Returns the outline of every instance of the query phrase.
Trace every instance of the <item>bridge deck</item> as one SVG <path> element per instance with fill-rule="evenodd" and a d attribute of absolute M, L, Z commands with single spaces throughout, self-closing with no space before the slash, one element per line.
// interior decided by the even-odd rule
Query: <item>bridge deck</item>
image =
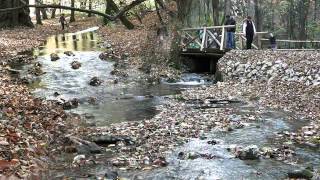
<path fill-rule="evenodd" d="M 210 48 L 206 48 L 201 51 L 200 49 L 192 48 L 187 48 L 189 49 L 184 49 L 186 50 L 181 51 L 181 55 L 186 56 L 202 57 L 204 56 L 208 57 L 212 57 L 216 58 L 215 57 L 219 58 L 223 56 L 227 51 L 230 51 L 225 49 L 223 50 Z"/>

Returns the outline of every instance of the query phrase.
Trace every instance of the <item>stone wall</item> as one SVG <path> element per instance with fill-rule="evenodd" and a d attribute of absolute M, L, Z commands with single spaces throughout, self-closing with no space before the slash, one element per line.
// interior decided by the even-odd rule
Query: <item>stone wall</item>
<path fill-rule="evenodd" d="M 299 52 L 295 51 L 257 51 L 253 50 L 243 51 L 234 50 L 227 53 L 224 57 L 219 60 L 219 69 L 223 74 L 225 80 L 237 80 L 243 83 L 250 81 L 257 80 L 264 81 L 269 83 L 275 79 L 284 81 L 297 82 L 301 83 L 307 86 L 320 86 L 320 52 L 314 51 L 303 51 Z"/>

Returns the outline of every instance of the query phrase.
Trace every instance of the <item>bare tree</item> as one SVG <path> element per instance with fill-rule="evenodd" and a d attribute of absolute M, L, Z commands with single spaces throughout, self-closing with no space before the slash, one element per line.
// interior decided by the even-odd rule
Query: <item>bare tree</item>
<path fill-rule="evenodd" d="M 70 22 L 75 22 L 75 10 L 71 10 Z M 71 7 L 74 8 L 75 6 L 75 0 L 71 0 Z"/>

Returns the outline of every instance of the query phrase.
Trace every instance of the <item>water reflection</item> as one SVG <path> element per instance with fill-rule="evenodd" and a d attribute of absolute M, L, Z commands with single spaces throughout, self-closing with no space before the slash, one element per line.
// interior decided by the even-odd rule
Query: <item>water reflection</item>
<path fill-rule="evenodd" d="M 45 45 L 40 47 L 34 51 L 34 55 L 41 56 L 42 56 L 53 53 L 61 53 L 65 51 L 90 51 L 99 50 L 98 45 L 98 37 L 97 33 L 93 32 L 85 32 L 87 33 L 79 34 L 62 34 L 48 37 L 44 44 Z"/>

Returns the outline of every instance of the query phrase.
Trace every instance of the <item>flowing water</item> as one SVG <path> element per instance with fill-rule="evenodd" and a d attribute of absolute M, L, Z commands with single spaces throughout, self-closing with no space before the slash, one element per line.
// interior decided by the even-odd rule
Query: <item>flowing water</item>
<path fill-rule="evenodd" d="M 62 101 L 74 98 L 80 99 L 80 107 L 69 111 L 86 117 L 90 123 L 100 126 L 123 121 L 130 121 L 147 119 L 153 117 L 157 112 L 155 107 L 165 100 L 165 96 L 178 93 L 189 85 L 205 85 L 212 82 L 207 76 L 196 74 L 185 74 L 180 81 L 171 83 L 164 81 L 159 85 L 150 85 L 138 79 L 139 74 L 135 74 L 122 83 L 116 84 L 112 83 L 115 77 L 109 74 L 113 69 L 113 62 L 100 60 L 98 56 L 102 50 L 99 47 L 100 43 L 97 34 L 93 31 L 98 28 L 93 28 L 77 33 L 60 35 L 49 37 L 44 46 L 35 50 L 34 54 L 38 56 L 37 61 L 41 63 L 43 70 L 46 74 L 42 75 L 39 80 L 34 82 L 30 87 L 36 96 Z M 149 179 L 245 179 L 282 179 L 286 177 L 288 171 L 297 167 L 311 165 L 319 169 L 320 159 L 319 150 L 297 147 L 297 165 L 289 165 L 279 161 L 268 159 L 245 161 L 235 158 L 227 149 L 230 145 L 235 144 L 244 146 L 254 144 L 260 147 L 267 146 L 275 146 L 278 142 L 274 141 L 275 133 L 287 130 L 290 131 L 304 124 L 304 122 L 294 122 L 286 120 L 286 113 L 265 110 L 260 120 L 230 132 L 223 132 L 216 130 L 206 135 L 207 139 L 194 139 L 177 149 L 166 157 L 169 163 L 167 167 L 145 172 L 119 172 L 120 176 L 132 179 L 136 178 Z M 50 179 L 60 179 L 64 177 L 78 177 L 82 174 L 104 175 L 112 170 L 108 165 L 97 165 L 83 168 L 56 170 L 49 171 L 46 177 Z M 259 107 L 253 105 L 240 103 L 233 106 L 238 111 L 232 117 L 236 122 L 241 115 L 260 111 Z M 201 154 L 209 154 L 216 158 L 210 159 L 201 158 L 182 160 L 178 158 L 180 152 L 195 152 Z M 97 87 L 90 86 L 88 83 L 94 75 L 103 80 L 102 85 Z M 70 63 L 75 60 L 81 62 L 82 66 L 77 71 L 71 68 Z M 54 62 L 50 60 L 50 53 L 58 53 L 61 58 Z M 211 145 L 206 142 L 212 139 L 219 141 L 218 145 Z M 76 56 L 68 56 L 63 54 L 64 51 L 73 51 Z M 87 101 L 91 98 L 96 98 L 97 102 L 93 105 Z M 55 91 L 59 93 L 58 97 L 54 96 Z M 220 104 L 215 108 L 223 108 Z M 26 65 L 23 70 L 29 69 Z"/>
<path fill-rule="evenodd" d="M 79 114 L 89 119 L 91 124 L 102 125 L 107 125 L 114 122 L 141 120 L 153 117 L 157 112 L 155 106 L 161 103 L 163 96 L 177 93 L 180 90 L 175 86 L 162 84 L 158 85 L 150 85 L 139 80 L 139 75 L 136 74 L 124 81 L 123 83 L 115 84 L 112 82 L 117 78 L 109 73 L 113 70 L 113 61 L 103 61 L 98 58 L 102 50 L 98 47 L 101 45 L 95 32 L 96 28 L 89 29 L 75 33 L 52 36 L 48 38 L 44 46 L 40 47 L 34 51 L 34 55 L 38 56 L 37 61 L 42 64 L 42 68 L 45 73 L 36 81 L 30 85 L 35 95 L 41 97 L 52 100 L 66 101 L 75 98 L 80 99 L 80 107 L 68 111 Z M 88 85 L 91 77 L 98 77 L 103 81 L 102 85 L 97 87 Z M 82 64 L 81 68 L 76 70 L 72 69 L 70 63 L 76 60 Z M 58 53 L 60 59 L 57 61 L 51 61 L 50 56 L 51 53 Z M 63 53 L 66 51 L 72 51 L 76 56 L 68 56 Z M 97 100 L 93 104 L 88 101 L 93 98 Z M 25 73 L 29 67 L 25 65 L 24 69 Z M 59 97 L 54 95 L 55 92 L 60 93 Z"/>

